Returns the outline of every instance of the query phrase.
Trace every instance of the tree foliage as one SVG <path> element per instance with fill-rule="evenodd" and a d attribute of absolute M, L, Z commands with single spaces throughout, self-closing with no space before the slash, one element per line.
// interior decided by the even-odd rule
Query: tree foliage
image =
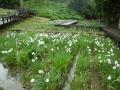
<path fill-rule="evenodd" d="M 92 18 L 96 18 L 96 15 L 95 4 L 94 0 L 70 0 L 69 7 L 72 8 L 77 11 L 81 14 L 85 16 L 85 17 L 89 19 Z"/>
<path fill-rule="evenodd" d="M 19 7 L 20 3 L 19 5 L 20 1 L 21 0 L 0 0 L 0 7 L 7 8 L 15 8 Z"/>

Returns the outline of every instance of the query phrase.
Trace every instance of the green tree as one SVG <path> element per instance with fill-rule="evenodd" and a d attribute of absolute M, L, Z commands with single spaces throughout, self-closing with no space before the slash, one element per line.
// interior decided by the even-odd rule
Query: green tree
<path fill-rule="evenodd" d="M 96 18 L 95 4 L 94 0 L 70 0 L 69 7 L 72 8 L 77 11 L 81 14 L 85 16 L 87 18 Z"/>

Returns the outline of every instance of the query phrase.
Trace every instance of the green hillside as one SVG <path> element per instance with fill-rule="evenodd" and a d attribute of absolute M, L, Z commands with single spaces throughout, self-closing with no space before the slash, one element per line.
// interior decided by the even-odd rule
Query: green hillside
<path fill-rule="evenodd" d="M 25 1 L 24 4 L 25 7 L 30 8 L 36 11 L 38 15 L 38 16 L 45 17 L 52 19 L 76 19 L 83 20 L 83 16 L 82 18 L 79 13 L 74 10 L 73 10 L 69 8 L 68 7 L 68 3 L 70 2 L 65 1 L 67 2 L 59 2 L 54 0 L 52 1 L 48 0 L 50 1 L 46 0 L 42 1 L 36 0 L 32 1 L 34 0 L 31 1 L 27 0 L 29 1 Z"/>

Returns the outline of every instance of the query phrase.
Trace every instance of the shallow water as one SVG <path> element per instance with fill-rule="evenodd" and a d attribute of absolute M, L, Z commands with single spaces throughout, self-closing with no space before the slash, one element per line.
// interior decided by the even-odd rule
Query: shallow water
<path fill-rule="evenodd" d="M 1 87 L 5 90 L 25 90 L 22 88 L 22 84 L 20 82 L 18 77 L 13 77 L 9 74 L 9 70 L 8 69 L 4 67 L 2 63 L 0 63 L 0 87 Z"/>
<path fill-rule="evenodd" d="M 71 66 L 70 71 L 67 76 L 68 78 L 66 81 L 62 90 L 71 90 L 71 89 L 70 85 L 75 76 L 76 67 L 77 61 L 79 57 L 80 51 L 79 51 L 75 57 L 74 62 L 72 64 L 72 68 Z"/>

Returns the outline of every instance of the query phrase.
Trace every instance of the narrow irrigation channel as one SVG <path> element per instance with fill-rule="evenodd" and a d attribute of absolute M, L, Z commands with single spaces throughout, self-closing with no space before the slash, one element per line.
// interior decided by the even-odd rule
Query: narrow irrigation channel
<path fill-rule="evenodd" d="M 62 89 L 63 90 L 70 90 L 70 85 L 75 76 L 76 66 L 78 58 L 80 54 L 80 49 L 78 49 L 78 51 L 76 55 L 73 59 L 72 65 L 69 72 L 68 71 L 67 80 L 66 80 L 64 85 Z"/>
<path fill-rule="evenodd" d="M 1 62 L 0 64 L 0 90 L 25 90 L 22 85 L 22 84 L 19 80 L 19 76 L 12 77 L 12 75 L 10 73 L 9 69 L 5 68 L 3 64 Z"/>
<path fill-rule="evenodd" d="M 101 84 L 100 79 L 97 68 L 96 63 L 96 59 L 95 61 L 94 57 L 92 57 L 91 66 L 91 90 L 104 90 Z"/>

